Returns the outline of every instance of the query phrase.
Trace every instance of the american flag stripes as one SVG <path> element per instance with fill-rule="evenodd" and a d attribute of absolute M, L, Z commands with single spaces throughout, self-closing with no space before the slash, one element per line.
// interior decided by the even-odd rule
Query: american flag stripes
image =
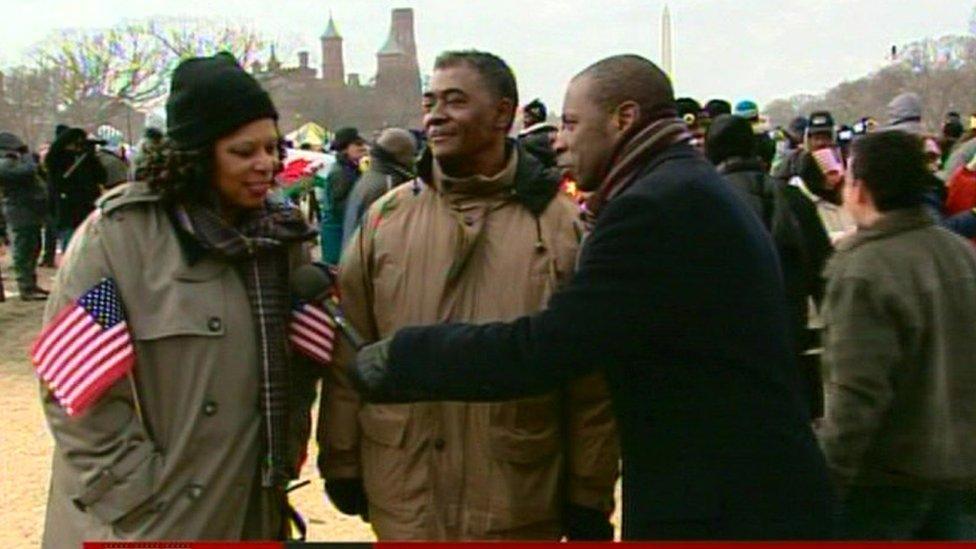
<path fill-rule="evenodd" d="M 336 329 L 334 321 L 321 305 L 308 303 L 299 303 L 292 309 L 292 316 L 289 325 L 289 339 L 296 349 L 316 361 L 326 365 L 331 362 Z"/>
<path fill-rule="evenodd" d="M 100 398 L 112 385 L 131 370 L 135 361 L 134 349 L 115 282 L 107 277 L 61 311 L 46 325 L 32 347 L 30 354 L 38 376 L 46 383 L 56 399 L 72 417 L 81 414 Z"/>

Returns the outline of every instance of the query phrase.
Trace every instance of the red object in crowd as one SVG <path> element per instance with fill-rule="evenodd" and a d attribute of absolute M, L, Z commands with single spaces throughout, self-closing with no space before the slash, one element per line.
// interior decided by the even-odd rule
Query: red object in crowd
<path fill-rule="evenodd" d="M 976 208 L 976 171 L 971 170 L 965 165 L 960 167 L 953 173 L 949 179 L 947 187 L 946 211 L 949 215 L 953 215 L 962 212 L 971 210 Z M 976 238 L 972 238 L 973 243 L 976 244 Z"/>
<path fill-rule="evenodd" d="M 289 187 L 303 178 L 308 176 L 308 169 L 312 161 L 309 159 L 299 158 L 285 163 L 283 170 L 277 175 L 277 179 L 283 187 Z"/>

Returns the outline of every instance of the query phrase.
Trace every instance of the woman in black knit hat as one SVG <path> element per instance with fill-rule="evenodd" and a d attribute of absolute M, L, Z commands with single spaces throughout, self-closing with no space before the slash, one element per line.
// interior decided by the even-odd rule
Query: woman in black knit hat
<path fill-rule="evenodd" d="M 44 322 L 57 326 L 60 312 L 77 304 L 100 309 L 92 315 L 102 324 L 123 320 L 131 342 L 134 366 L 122 372 L 95 354 L 78 360 L 103 376 L 86 387 L 81 381 L 86 374 L 49 374 L 60 363 L 72 368 L 71 346 L 34 353 L 44 385 L 43 404 L 56 443 L 43 547 L 78 547 L 83 540 L 284 539 L 289 531 L 285 485 L 297 475 L 308 434 L 308 417 L 318 365 L 289 346 L 290 297 L 287 282 L 290 270 L 307 260 L 307 244 L 316 234 L 298 211 L 268 199 L 280 161 L 277 113 L 266 91 L 227 54 L 185 60 L 174 72 L 167 110 L 168 137 L 144 164 L 145 181 L 124 185 L 109 192 L 79 230 L 53 288 Z"/>

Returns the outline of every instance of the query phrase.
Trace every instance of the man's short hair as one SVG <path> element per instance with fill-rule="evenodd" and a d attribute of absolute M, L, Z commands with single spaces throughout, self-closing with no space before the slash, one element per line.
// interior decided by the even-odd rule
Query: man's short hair
<path fill-rule="evenodd" d="M 514 123 L 515 111 L 519 104 L 519 100 L 516 79 L 514 73 L 504 60 L 493 54 L 476 50 L 445 51 L 436 58 L 434 65 L 435 70 L 448 68 L 466 64 L 476 70 L 488 86 L 489 90 L 496 99 L 506 99 L 512 102 L 512 115 L 508 125 L 509 131 Z"/>
<path fill-rule="evenodd" d="M 928 169 L 922 141 L 918 136 L 901 131 L 892 130 L 868 134 L 853 141 L 851 167 L 853 178 L 862 181 L 870 193 L 876 208 L 880 211 L 886 211 L 917 206 L 921 204 L 931 176 Z"/>
<path fill-rule="evenodd" d="M 666 74 L 654 63 L 640 56 L 632 54 L 624 54 L 606 58 L 591 65 L 575 76 L 574 80 L 585 77 L 590 79 L 592 99 L 609 113 L 625 101 L 633 101 L 639 105 L 641 114 L 640 126 L 664 116 L 676 116 L 677 111 L 672 84 Z"/>

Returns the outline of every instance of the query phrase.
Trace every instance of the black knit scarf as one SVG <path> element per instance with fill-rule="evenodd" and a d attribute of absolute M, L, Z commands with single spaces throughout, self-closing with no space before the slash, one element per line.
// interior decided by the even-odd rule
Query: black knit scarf
<path fill-rule="evenodd" d="M 229 225 L 211 208 L 194 204 L 179 206 L 174 213 L 178 223 L 200 246 L 234 264 L 244 280 L 256 328 L 262 373 L 260 398 L 266 444 L 261 470 L 263 487 L 282 486 L 289 480 L 291 464 L 286 463 L 286 453 L 289 405 L 289 351 L 287 343 L 286 324 L 290 307 L 288 284 L 288 244 L 315 238 L 315 231 L 305 221 L 298 209 L 268 202 L 263 208 L 247 212 L 236 226 Z"/>

